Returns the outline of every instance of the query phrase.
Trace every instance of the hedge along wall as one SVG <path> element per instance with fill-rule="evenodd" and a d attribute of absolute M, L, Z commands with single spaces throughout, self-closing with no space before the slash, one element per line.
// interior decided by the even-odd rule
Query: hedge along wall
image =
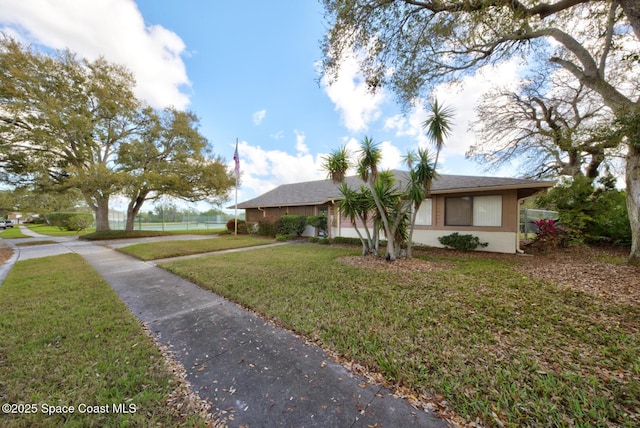
<path fill-rule="evenodd" d="M 69 212 L 55 212 L 47 215 L 46 217 L 48 224 L 55 226 L 63 230 L 74 231 L 79 231 L 91 227 L 94 222 L 94 218 L 91 213 Z"/>
<path fill-rule="evenodd" d="M 298 215 L 283 215 L 279 220 L 280 223 L 279 226 L 278 234 L 286 235 L 290 235 L 301 236 L 305 229 L 306 225 L 306 216 Z"/>

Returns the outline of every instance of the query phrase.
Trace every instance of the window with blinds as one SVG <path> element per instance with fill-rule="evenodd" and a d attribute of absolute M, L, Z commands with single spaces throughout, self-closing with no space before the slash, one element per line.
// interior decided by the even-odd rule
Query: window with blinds
<path fill-rule="evenodd" d="M 450 226 L 487 226 L 498 227 L 502 225 L 502 195 L 493 195 L 489 196 L 479 196 L 451 197 L 445 199 L 445 225 Z"/>
<path fill-rule="evenodd" d="M 431 198 L 426 198 L 422 203 L 417 213 L 416 218 L 415 225 L 421 225 L 428 226 L 432 225 L 432 202 Z"/>
<path fill-rule="evenodd" d="M 473 198 L 473 226 L 494 226 L 498 227 L 502 225 L 502 195 L 494 195 L 490 196 L 477 196 Z"/>

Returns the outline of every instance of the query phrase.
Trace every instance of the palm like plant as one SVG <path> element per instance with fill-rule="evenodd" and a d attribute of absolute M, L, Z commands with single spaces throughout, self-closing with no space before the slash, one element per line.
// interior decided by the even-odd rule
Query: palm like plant
<path fill-rule="evenodd" d="M 410 169 L 409 174 L 409 181 L 406 192 L 407 196 L 413 207 L 410 226 L 407 243 L 407 257 L 412 258 L 412 238 L 418 211 L 429 193 L 433 179 L 437 176 L 435 166 L 431 164 L 428 151 L 423 149 L 419 149 L 417 156 L 410 152 L 405 159 L 405 162 Z"/>
<path fill-rule="evenodd" d="M 382 157 L 381 151 L 377 143 L 375 143 L 370 137 L 366 136 L 361 142 L 360 155 L 360 159 L 358 165 L 358 173 L 361 179 L 368 183 L 370 179 L 373 184 L 377 180 L 378 172 L 378 165 Z"/>
<path fill-rule="evenodd" d="M 438 160 L 440 151 L 444 145 L 444 139 L 450 135 L 451 131 L 451 122 L 454 116 L 454 108 L 441 106 L 436 98 L 430 107 L 430 117 L 423 123 L 423 127 L 426 131 L 427 136 L 436 144 L 436 155 L 433 169 L 437 167 Z"/>
<path fill-rule="evenodd" d="M 370 137 L 366 137 L 361 141 L 360 158 L 358 165 L 358 174 L 361 179 L 366 182 L 371 190 L 376 207 L 381 219 L 387 240 L 387 249 L 386 260 L 395 261 L 397 257 L 395 250 L 394 243 L 395 229 L 392 230 L 386 211 L 379 194 L 376 190 L 376 184 L 378 180 L 378 165 L 382 156 L 379 146 Z"/>
<path fill-rule="evenodd" d="M 369 137 L 365 137 L 361 142 L 357 167 L 358 176 L 367 184 L 358 192 L 351 189 L 344 183 L 347 170 L 351 165 L 347 151 L 344 147 L 334 151 L 324 158 L 323 167 L 334 182 L 342 183 L 340 190 L 343 196 L 340 205 L 341 212 L 350 219 L 363 245 L 363 255 L 370 253 L 377 254 L 378 231 L 384 229 L 387 241 L 386 260 L 393 261 L 397 259 L 396 249 L 408 238 L 407 255 L 411 256 L 410 243 L 415 223 L 416 214 L 429 191 L 432 181 L 435 176 L 435 167 L 430 164 L 428 151 L 421 149 L 416 153 L 409 153 L 405 160 L 410 169 L 410 181 L 406 189 L 398 189 L 395 177 L 388 171 L 379 172 L 378 165 L 382 157 L 380 147 Z M 369 220 L 373 220 L 373 240 L 367 226 Z M 365 237 L 357 227 L 358 220 L 364 225 Z M 374 217 L 369 216 L 374 211 Z"/>
<path fill-rule="evenodd" d="M 377 246 L 367 226 L 369 214 L 373 208 L 370 203 L 371 200 L 370 193 L 367 188 L 362 187 L 360 192 L 350 189 L 347 184 L 343 182 L 340 188 L 340 193 L 344 196 L 339 205 L 341 211 L 351 222 L 363 246 L 362 255 L 372 254 L 377 255 Z M 357 224 L 358 219 L 362 223 L 364 230 L 366 236 L 363 236 Z"/>
<path fill-rule="evenodd" d="M 350 166 L 351 166 L 348 153 L 344 146 L 335 150 L 327 156 L 323 157 L 323 161 L 322 168 L 326 170 L 330 179 L 335 183 L 340 183 L 344 181 L 347 172 Z"/>

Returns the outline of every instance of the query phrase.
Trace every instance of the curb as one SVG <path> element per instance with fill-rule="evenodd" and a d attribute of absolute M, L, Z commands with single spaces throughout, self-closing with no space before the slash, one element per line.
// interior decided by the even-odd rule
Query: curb
<path fill-rule="evenodd" d="M 20 255 L 20 248 L 8 240 L 2 239 L 2 242 L 7 246 L 13 249 L 13 254 L 4 264 L 0 265 L 0 285 L 3 285 L 4 280 L 15 263 L 18 259 Z"/>

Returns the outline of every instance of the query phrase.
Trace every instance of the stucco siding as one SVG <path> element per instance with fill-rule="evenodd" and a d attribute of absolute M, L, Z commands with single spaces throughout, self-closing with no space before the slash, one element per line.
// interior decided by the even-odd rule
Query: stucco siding
<path fill-rule="evenodd" d="M 468 231 L 470 232 L 458 232 L 461 234 L 470 234 L 479 238 L 481 242 L 486 242 L 490 244 L 484 248 L 478 248 L 479 251 L 484 251 L 513 254 L 516 253 L 516 244 L 517 234 L 509 232 Z M 437 238 L 454 233 L 450 231 L 434 230 L 414 230 L 413 243 L 441 248 L 443 247 Z M 333 236 L 339 236 L 353 238 L 359 238 L 353 227 L 342 227 L 339 231 L 336 227 L 332 229 Z"/>
<path fill-rule="evenodd" d="M 490 245 L 484 248 L 478 248 L 479 251 L 488 251 L 496 253 L 516 254 L 516 244 L 517 234 L 510 232 L 481 232 L 477 231 L 468 233 L 469 234 L 480 238 L 480 242 L 486 242 Z M 413 242 L 417 244 L 425 245 L 438 248 L 444 248 L 438 239 L 439 237 L 451 234 L 453 232 L 440 230 L 417 230 L 413 232 Z M 345 227 L 340 230 L 340 236 L 347 238 L 357 238 L 358 236 L 354 228 L 350 227 Z M 338 230 L 334 227 L 333 233 L 338 237 Z M 467 234 L 459 231 L 460 234 Z"/>
<path fill-rule="evenodd" d="M 501 232 L 473 231 L 465 232 L 459 231 L 460 235 L 470 234 L 479 238 L 481 242 L 486 242 L 490 244 L 484 248 L 478 248 L 478 250 L 483 251 L 514 254 L 516 251 L 516 244 L 517 234 L 512 232 Z M 434 247 L 443 247 L 438 240 L 438 238 L 453 233 L 452 231 L 434 230 L 414 230 L 413 242 Z"/>

